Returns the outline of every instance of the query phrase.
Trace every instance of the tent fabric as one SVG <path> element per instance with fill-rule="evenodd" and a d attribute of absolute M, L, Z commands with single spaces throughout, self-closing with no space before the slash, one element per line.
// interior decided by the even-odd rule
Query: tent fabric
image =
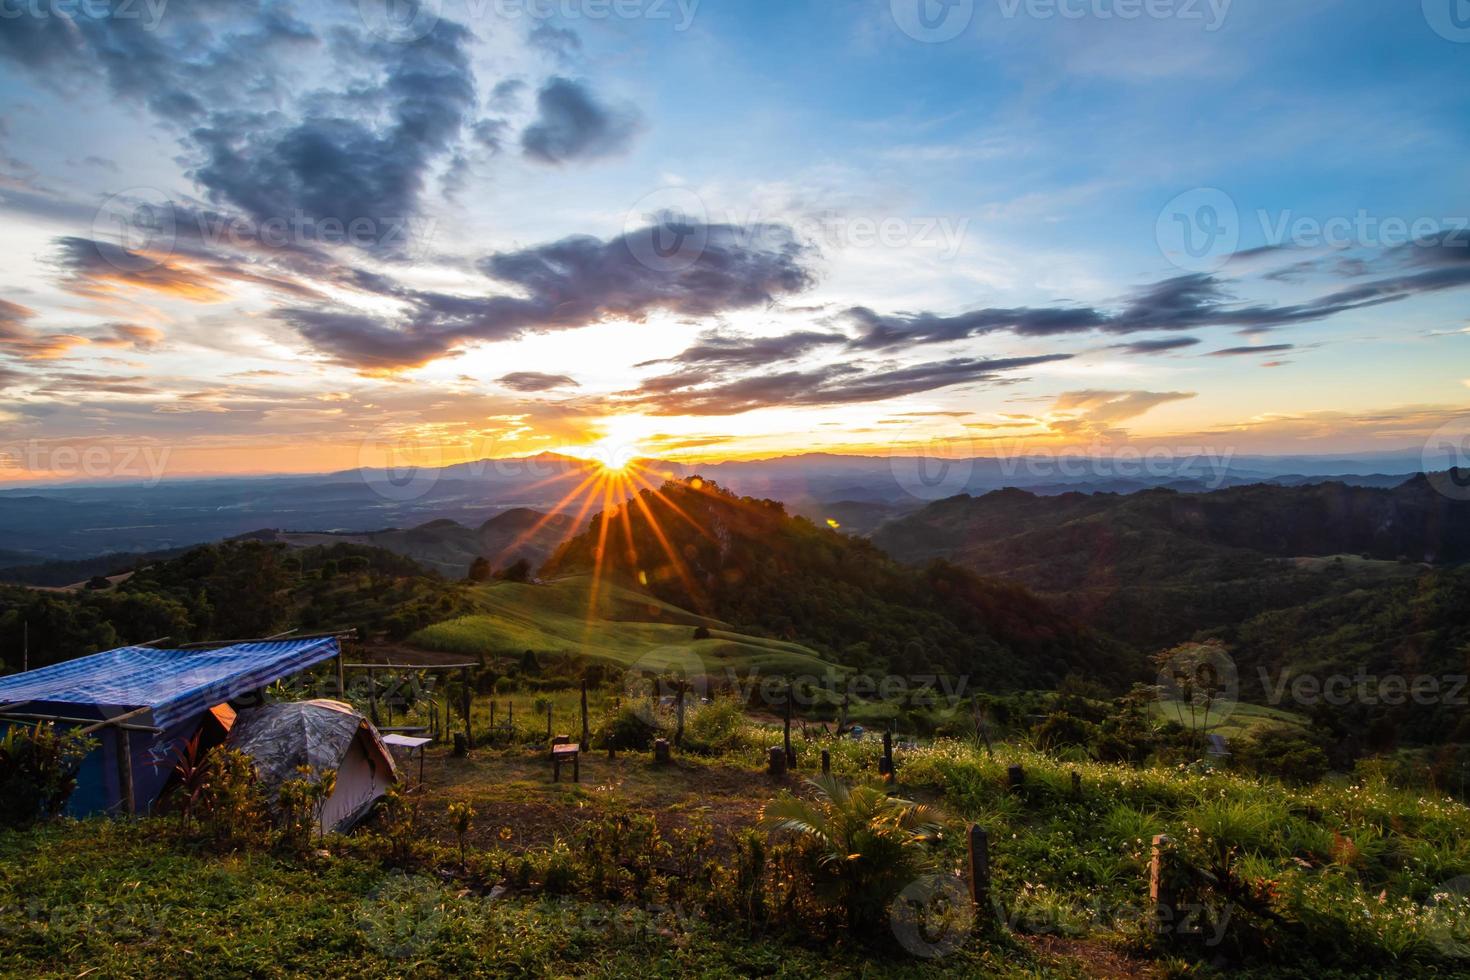
<path fill-rule="evenodd" d="M 332 769 L 338 771 L 338 782 L 332 798 L 344 797 L 323 816 L 330 830 L 352 825 L 381 795 L 383 786 L 398 780 L 392 756 L 376 729 L 348 704 L 321 699 L 311 701 L 274 703 L 239 713 L 226 744 L 251 756 L 269 798 L 274 802 L 284 781 L 295 777 L 300 766 L 309 766 L 315 770 Z"/>
<path fill-rule="evenodd" d="M 141 708 L 151 708 L 153 726 L 167 728 L 235 698 L 338 656 L 341 648 L 335 636 L 308 639 L 250 642 L 211 649 L 173 650 L 148 647 L 123 647 L 0 679 L 0 706 L 25 706 L 27 710 L 37 710 L 37 705 L 82 705 L 90 716 L 107 717 Z"/>

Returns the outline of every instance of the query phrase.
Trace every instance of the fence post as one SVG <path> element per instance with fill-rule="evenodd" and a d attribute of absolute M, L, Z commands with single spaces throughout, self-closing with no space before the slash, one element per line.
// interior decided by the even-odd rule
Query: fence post
<path fill-rule="evenodd" d="M 584 677 L 581 682 L 580 710 L 581 716 L 581 737 L 579 745 L 580 751 L 588 751 L 590 746 L 587 689 L 587 682 Z"/>
<path fill-rule="evenodd" d="M 1018 792 L 1022 787 L 1024 783 L 1024 769 L 1018 764 L 1008 766 L 1008 783 L 1009 789 L 1013 792 Z"/>
<path fill-rule="evenodd" d="M 885 730 L 883 734 L 883 757 L 880 763 L 880 774 L 886 777 L 887 781 L 891 783 L 895 781 L 896 777 L 892 751 L 892 730 Z"/>
<path fill-rule="evenodd" d="M 1075 770 L 1071 772 L 1071 778 L 1072 792 L 1074 796 L 1080 796 L 1082 789 L 1081 782 L 1082 782 L 1080 774 Z"/>
<path fill-rule="evenodd" d="M 1150 870 L 1149 893 L 1154 919 L 1154 930 L 1159 933 L 1165 933 L 1171 930 L 1174 913 L 1174 900 L 1170 865 L 1173 852 L 1173 840 L 1167 835 L 1161 834 L 1153 837 Z"/>
<path fill-rule="evenodd" d="M 771 747 L 768 754 L 768 774 L 774 777 L 781 777 L 785 775 L 787 770 L 787 757 L 782 747 Z"/>
<path fill-rule="evenodd" d="M 130 816 L 136 814 L 136 800 L 134 789 L 130 739 L 128 730 L 120 726 L 116 728 L 116 747 L 119 778 L 119 791 L 123 813 Z"/>
<path fill-rule="evenodd" d="M 472 704 L 472 693 L 471 676 L 469 667 L 461 668 L 462 694 L 462 707 L 464 718 L 465 732 L 464 732 L 467 745 L 473 745 L 471 716 Z"/>
<path fill-rule="evenodd" d="M 970 825 L 968 832 L 968 861 L 970 896 L 977 909 L 986 914 L 990 908 L 990 864 L 988 848 L 989 839 L 988 832 L 977 825 Z"/>
<path fill-rule="evenodd" d="M 829 750 L 823 749 L 821 753 L 821 767 L 823 775 L 830 775 L 831 769 L 831 759 Z"/>
<path fill-rule="evenodd" d="M 787 766 L 794 768 L 796 762 L 794 749 L 791 743 L 791 729 L 793 690 L 789 681 L 786 688 L 786 695 L 783 716 L 783 744 Z"/>

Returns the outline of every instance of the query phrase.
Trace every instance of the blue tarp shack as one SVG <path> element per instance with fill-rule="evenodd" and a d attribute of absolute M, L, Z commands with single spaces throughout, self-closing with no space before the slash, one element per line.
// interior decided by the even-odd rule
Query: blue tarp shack
<path fill-rule="evenodd" d="M 102 743 L 83 764 L 68 812 L 79 815 L 106 811 L 131 812 L 146 810 L 155 802 L 179 757 L 181 748 L 204 724 L 229 717 L 228 712 L 212 710 L 341 655 L 337 636 L 251 641 L 203 648 L 161 649 L 148 646 L 122 647 L 0 679 L 0 723 L 19 724 L 43 720 L 88 732 Z"/>

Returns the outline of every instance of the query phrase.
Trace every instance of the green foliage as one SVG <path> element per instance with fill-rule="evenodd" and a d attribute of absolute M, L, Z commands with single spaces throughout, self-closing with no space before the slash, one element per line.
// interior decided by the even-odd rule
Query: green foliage
<path fill-rule="evenodd" d="M 646 750 L 650 748 L 655 737 L 664 731 L 656 720 L 656 707 L 648 698 L 627 700 L 604 716 L 595 728 L 594 743 L 600 747 L 621 750 Z"/>
<path fill-rule="evenodd" d="M 815 893 L 840 911 L 849 930 L 878 928 L 885 920 L 890 903 L 902 888 L 934 874 L 932 849 L 941 837 L 940 815 L 928 807 L 890 796 L 882 787 L 867 785 L 849 786 L 835 777 L 821 777 L 807 781 L 815 799 L 808 801 L 785 792 L 762 810 L 761 824 L 773 835 L 793 835 L 800 841 L 802 861 Z"/>
<path fill-rule="evenodd" d="M 0 736 L 0 827 L 27 827 L 39 820 L 50 819 L 59 814 L 75 788 L 77 772 L 83 760 L 98 745 L 94 739 L 78 735 L 74 730 L 57 730 L 52 723 L 37 723 L 33 728 L 11 723 Z"/>

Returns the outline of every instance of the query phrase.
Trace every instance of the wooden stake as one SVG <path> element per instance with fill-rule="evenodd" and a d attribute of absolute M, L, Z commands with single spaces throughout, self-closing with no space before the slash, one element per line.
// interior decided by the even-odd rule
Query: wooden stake
<path fill-rule="evenodd" d="M 1150 901 L 1153 907 L 1155 931 L 1168 932 L 1172 925 L 1174 910 L 1174 899 L 1169 867 L 1173 844 L 1172 839 L 1167 835 L 1161 834 L 1153 837 L 1150 870 L 1149 889 Z"/>
<path fill-rule="evenodd" d="M 796 764 L 795 752 L 791 742 L 791 729 L 793 690 L 789 681 L 786 688 L 786 695 L 783 716 L 783 743 L 787 767 L 794 768 Z"/>
<path fill-rule="evenodd" d="M 472 746 L 472 724 L 471 719 L 472 697 L 471 676 L 469 667 L 461 668 L 462 694 L 462 710 L 464 718 L 465 736 L 467 747 Z"/>
<path fill-rule="evenodd" d="M 831 769 L 830 750 L 823 749 L 821 753 L 821 768 L 823 775 L 830 775 Z"/>
<path fill-rule="evenodd" d="M 988 849 L 989 838 L 987 831 L 976 825 L 970 825 L 968 832 L 968 861 L 970 896 L 977 909 L 984 912 L 990 909 L 990 863 Z"/>
<path fill-rule="evenodd" d="M 129 731 L 125 728 L 118 727 L 116 738 L 116 745 L 120 800 L 123 812 L 127 815 L 134 815 L 136 811 Z"/>
<path fill-rule="evenodd" d="M 1019 764 L 1008 766 L 1008 784 L 1009 788 L 1012 792 L 1016 792 L 1020 790 L 1024 783 L 1024 770 Z"/>
<path fill-rule="evenodd" d="M 580 712 L 581 716 L 581 736 L 579 747 L 581 751 L 588 751 L 590 746 L 589 720 L 588 713 L 587 682 L 584 677 L 581 683 Z"/>

